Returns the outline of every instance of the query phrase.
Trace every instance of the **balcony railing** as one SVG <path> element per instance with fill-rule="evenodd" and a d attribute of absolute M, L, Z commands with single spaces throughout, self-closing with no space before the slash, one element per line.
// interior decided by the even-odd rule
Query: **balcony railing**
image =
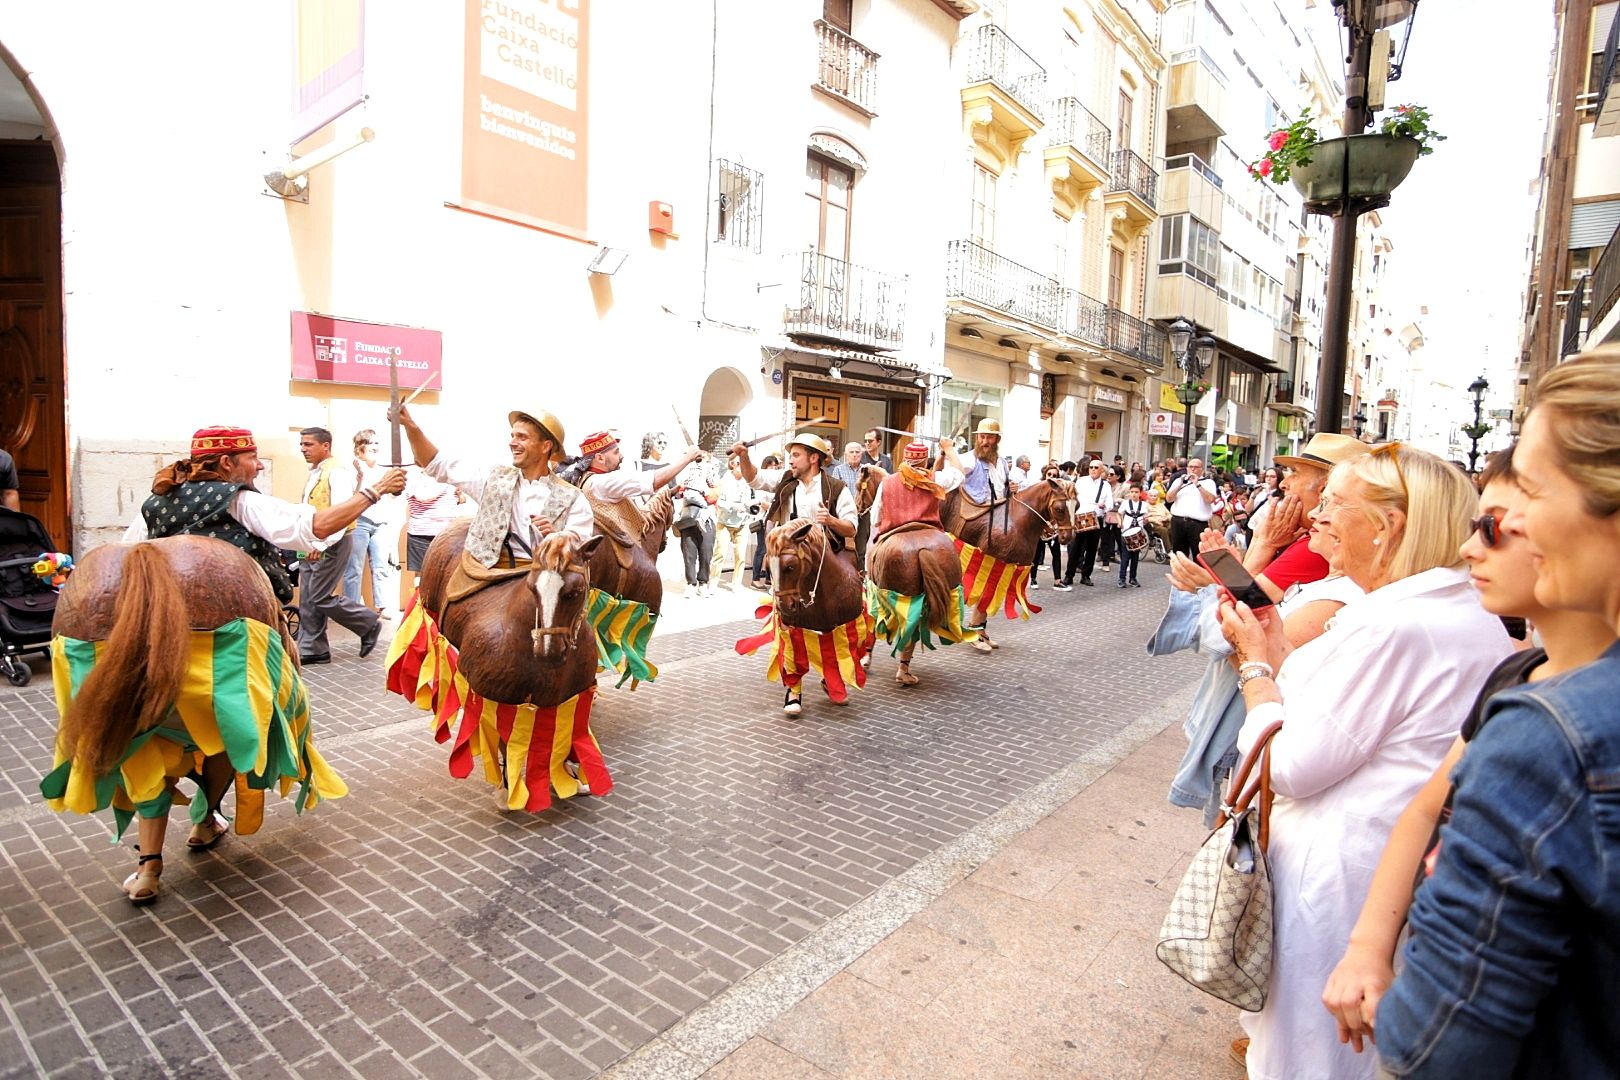
<path fill-rule="evenodd" d="M 1108 336 L 1108 309 L 1105 304 L 1077 290 L 1065 289 L 1063 311 L 1064 323 L 1061 329 L 1070 337 L 1100 347 L 1106 346 Z"/>
<path fill-rule="evenodd" d="M 1076 97 L 1065 97 L 1051 103 L 1049 129 L 1051 136 L 1050 144 L 1056 146 L 1071 145 L 1077 148 L 1088 158 L 1105 170 L 1110 168 L 1110 135 L 1108 125 L 1084 107 Z"/>
<path fill-rule="evenodd" d="M 1565 309 L 1564 320 L 1560 352 L 1560 357 L 1566 357 L 1580 352 L 1584 336 L 1583 323 L 1586 307 L 1585 298 L 1591 275 L 1583 275 L 1575 283 Z"/>
<path fill-rule="evenodd" d="M 1183 63 L 1194 62 L 1199 62 L 1214 76 L 1224 88 L 1228 83 L 1225 73 L 1203 48 L 1197 45 L 1188 47 L 1171 54 L 1168 58 L 1168 66 L 1175 66 Z"/>
<path fill-rule="evenodd" d="M 1613 135 L 1620 122 L 1620 92 L 1614 91 L 1615 83 L 1620 80 L 1620 18 L 1616 18 L 1611 26 L 1601 61 L 1601 75 L 1597 90 L 1594 135 Z M 1604 114 L 1606 106 L 1610 113 Z"/>
<path fill-rule="evenodd" d="M 972 241 L 949 241 L 947 255 L 947 295 L 964 298 L 1031 323 L 1055 330 L 1063 326 L 1063 288 L 1053 279 L 995 253 Z"/>
<path fill-rule="evenodd" d="M 815 22 L 819 39 L 818 86 L 853 105 L 870 116 L 876 116 L 877 61 L 879 57 L 842 30 L 822 20 Z"/>
<path fill-rule="evenodd" d="M 1113 157 L 1112 177 L 1109 187 L 1110 192 L 1125 191 L 1135 194 L 1151 208 L 1156 205 L 1156 185 L 1157 175 L 1144 159 L 1131 150 L 1115 150 Z"/>
<path fill-rule="evenodd" d="M 1165 162 L 1165 173 L 1179 169 L 1192 169 L 1218 189 L 1223 188 L 1223 182 L 1220 176 L 1210 165 L 1197 155 L 1191 153 L 1167 158 Z"/>
<path fill-rule="evenodd" d="M 1153 368 L 1162 368 L 1165 337 L 1163 332 L 1117 308 L 1107 308 L 1106 325 L 1107 331 L 1105 345 L 1110 350 L 1132 357 Z"/>
<path fill-rule="evenodd" d="M 1603 321 L 1620 296 L 1620 229 L 1617 229 L 1600 256 L 1590 279 L 1591 312 L 1590 325 L 1596 325 Z"/>
<path fill-rule="evenodd" d="M 1046 73 L 1040 65 L 1002 30 L 994 25 L 986 24 L 977 29 L 970 44 L 966 76 L 968 85 L 989 81 L 1000 87 L 1039 120 L 1044 114 Z"/>
<path fill-rule="evenodd" d="M 1271 402 L 1281 404 L 1292 404 L 1295 399 L 1295 382 L 1292 374 L 1286 372 L 1277 376 L 1271 395 Z"/>
<path fill-rule="evenodd" d="M 903 337 L 906 278 L 877 272 L 812 250 L 800 255 L 800 293 L 797 306 L 789 305 L 784 316 L 784 332 L 845 342 L 881 349 L 900 349 Z"/>

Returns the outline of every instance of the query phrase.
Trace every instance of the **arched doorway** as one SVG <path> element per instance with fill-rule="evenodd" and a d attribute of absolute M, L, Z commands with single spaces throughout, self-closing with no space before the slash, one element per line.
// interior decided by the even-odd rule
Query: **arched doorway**
<path fill-rule="evenodd" d="M 741 436 L 740 417 L 754 395 L 745 377 L 732 367 L 721 367 L 712 372 L 705 383 L 700 400 L 698 442 L 701 449 L 712 452 L 722 452 L 732 446 Z"/>
<path fill-rule="evenodd" d="M 66 446 L 65 371 L 62 343 L 61 182 L 52 126 L 43 116 L 28 86 L 19 80 L 11 56 L 0 45 L 0 446 L 14 458 L 18 472 L 21 509 L 42 521 L 60 550 L 71 550 L 70 487 Z"/>

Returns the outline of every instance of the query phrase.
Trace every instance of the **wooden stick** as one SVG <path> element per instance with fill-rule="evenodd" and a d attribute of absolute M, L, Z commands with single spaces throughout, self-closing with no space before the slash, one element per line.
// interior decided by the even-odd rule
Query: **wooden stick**
<path fill-rule="evenodd" d="M 407 397 L 401 404 L 408 405 L 412 402 L 432 384 L 438 377 L 438 373 L 435 372 L 430 374 L 427 380 Z"/>

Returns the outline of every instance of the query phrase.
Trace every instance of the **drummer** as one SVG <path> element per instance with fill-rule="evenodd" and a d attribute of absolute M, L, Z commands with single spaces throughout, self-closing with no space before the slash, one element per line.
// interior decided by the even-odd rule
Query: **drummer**
<path fill-rule="evenodd" d="M 1145 527 L 1145 520 L 1149 507 L 1144 498 L 1142 483 L 1133 481 L 1126 496 L 1117 507 L 1121 520 L 1121 541 L 1119 555 L 1119 569 L 1118 588 L 1140 587 L 1137 577 L 1138 567 L 1141 552 L 1146 545 L 1148 537 Z"/>

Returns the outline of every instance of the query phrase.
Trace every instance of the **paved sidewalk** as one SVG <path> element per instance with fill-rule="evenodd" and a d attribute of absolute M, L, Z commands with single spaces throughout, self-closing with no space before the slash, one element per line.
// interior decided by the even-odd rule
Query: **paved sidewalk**
<path fill-rule="evenodd" d="M 1153 945 L 1171 893 L 1204 833 L 1197 814 L 1168 806 L 1163 795 L 1185 744 L 1177 720 L 1101 774 L 1085 760 L 1018 803 L 1052 802 L 1052 788 L 1085 786 L 1026 829 L 986 839 L 999 850 L 795 1004 L 757 982 L 792 984 L 764 970 L 615 1069 L 616 1077 L 699 1075 L 709 1080 L 851 1077 L 1069 1077 L 1239 1080 L 1245 1074 L 1228 1057 L 1229 1040 L 1240 1034 L 1236 1010 L 1187 986 L 1154 958 Z M 757 1030 L 706 1072 L 701 1058 L 721 1040 Z M 1016 819 L 1032 807 L 1015 804 L 999 817 Z M 1145 721 L 1151 730 L 1163 726 L 1163 714 Z M 1142 723 L 1122 738 L 1141 737 Z"/>

